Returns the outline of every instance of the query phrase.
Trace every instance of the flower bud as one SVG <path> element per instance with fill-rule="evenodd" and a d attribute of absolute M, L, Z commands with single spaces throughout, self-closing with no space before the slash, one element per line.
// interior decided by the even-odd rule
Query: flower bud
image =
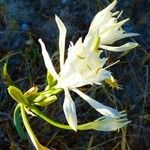
<path fill-rule="evenodd" d="M 51 104 L 56 101 L 57 97 L 53 95 L 54 96 L 51 96 L 41 101 L 35 103 L 35 105 L 42 106 L 46 106 Z"/>
<path fill-rule="evenodd" d="M 9 86 L 8 88 L 8 92 L 15 101 L 16 99 L 16 101 L 25 105 L 29 105 L 29 103 L 26 98 L 20 90 L 14 86 Z"/>

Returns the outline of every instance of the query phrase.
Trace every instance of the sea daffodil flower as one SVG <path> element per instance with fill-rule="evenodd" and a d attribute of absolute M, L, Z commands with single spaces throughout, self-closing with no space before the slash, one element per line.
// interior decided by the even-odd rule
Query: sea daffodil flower
<path fill-rule="evenodd" d="M 109 46 L 111 45 L 115 42 L 121 39 L 123 39 L 129 37 L 137 36 L 140 34 L 134 33 L 127 33 L 120 27 L 123 25 L 130 19 L 128 18 L 118 22 L 118 18 L 121 16 L 122 12 L 116 11 L 118 12 L 112 12 L 113 8 L 116 6 L 117 2 L 117 0 L 114 0 L 111 4 L 101 11 L 96 14 L 90 26 L 89 31 L 85 39 L 86 42 L 87 38 L 87 37 L 91 36 L 96 33 L 97 33 L 100 39 L 100 41 L 99 48 L 104 49 L 109 51 L 120 52 L 132 49 L 138 46 L 139 45 L 135 42 L 129 42 L 120 46 Z"/>
<path fill-rule="evenodd" d="M 124 20 L 117 23 L 117 18 L 113 17 L 118 13 L 112 13 L 111 11 L 116 5 L 117 1 L 115 0 L 110 5 L 100 12 L 95 16 L 92 22 L 88 33 L 83 42 L 81 37 L 74 45 L 71 41 L 68 51 L 68 56 L 64 62 L 65 42 L 66 34 L 66 30 L 65 26 L 61 20 L 56 15 L 55 19 L 59 29 L 60 34 L 59 35 L 59 43 L 60 65 L 60 72 L 58 75 L 54 67 L 46 49 L 45 45 L 41 39 L 38 40 L 41 45 L 43 58 L 44 58 L 45 65 L 47 69 L 53 77 L 53 78 L 57 80 L 57 84 L 56 87 L 64 89 L 65 96 L 64 100 L 63 109 L 68 123 L 73 130 L 77 131 L 77 120 L 75 104 L 74 103 L 69 92 L 70 90 L 76 93 L 87 102 L 96 110 L 104 116 L 117 118 L 121 114 L 116 110 L 104 105 L 97 101 L 93 99 L 78 89 L 77 88 L 87 85 L 95 84 L 100 85 L 102 81 L 112 78 L 111 72 L 106 70 L 109 66 L 105 67 L 104 66 L 108 58 L 100 58 L 102 50 L 98 50 L 98 48 L 103 48 L 107 50 L 116 51 L 121 51 L 128 50 L 137 46 L 137 43 L 130 42 L 126 44 L 119 47 L 115 47 L 107 46 L 107 44 L 111 44 L 118 40 L 126 37 L 139 35 L 134 33 L 126 34 L 121 27 L 127 20 Z"/>
<path fill-rule="evenodd" d="M 86 60 L 79 58 L 76 54 L 76 59 L 72 59 L 71 63 L 69 60 L 70 58 L 68 53 L 68 57 L 62 67 L 62 69 L 59 74 L 57 74 L 53 66 L 50 58 L 46 49 L 45 45 L 41 39 L 39 39 L 40 45 L 41 43 L 42 52 L 45 64 L 48 70 L 57 81 L 57 83 L 56 87 L 64 89 L 65 95 L 63 107 L 64 112 L 68 123 L 72 129 L 76 131 L 77 125 L 77 119 L 75 105 L 73 101 L 69 92 L 69 90 L 71 90 L 75 92 L 92 106 L 92 107 L 103 115 L 111 117 L 119 117 L 119 113 L 118 111 L 114 109 L 104 105 L 93 99 L 76 88 L 86 85 L 93 84 L 100 84 L 100 82 L 106 79 L 111 77 L 111 73 L 108 71 L 104 69 L 102 69 L 103 66 L 106 61 L 106 59 L 99 59 L 99 61 L 97 56 L 92 59 L 89 62 L 90 56 L 90 55 L 84 57 L 87 57 Z M 91 64 L 96 65 L 96 71 Z M 81 59 L 83 61 L 79 62 L 81 61 L 77 61 Z"/>
<path fill-rule="evenodd" d="M 63 107 L 66 118 L 68 123 L 72 129 L 76 130 L 77 126 L 77 119 L 75 105 L 73 101 L 69 92 L 69 90 L 71 90 L 75 92 L 91 105 L 93 108 L 102 114 L 106 116 L 116 117 L 120 116 L 118 111 L 114 109 L 104 105 L 91 98 L 76 88 L 86 85 L 91 84 L 100 84 L 100 82 L 110 77 L 111 73 L 108 71 L 104 69 L 102 69 L 107 59 L 105 58 L 101 59 L 96 55 L 100 55 L 100 51 L 99 53 L 94 53 L 90 50 L 89 46 L 90 40 L 87 45 L 83 44 L 81 38 L 80 38 L 75 45 L 71 45 L 68 50 L 68 56 L 65 62 L 66 63 L 62 63 L 63 60 L 60 54 L 60 65 L 61 70 L 59 74 L 57 74 L 52 64 L 52 63 L 45 46 L 41 39 L 39 39 L 42 48 L 42 52 L 46 67 L 53 77 L 57 80 L 57 84 L 56 87 L 64 89 L 65 95 L 65 97 Z M 56 15 L 56 21 L 61 32 L 66 31 L 63 29 L 61 30 L 62 27 L 65 28 L 65 26 L 62 26 L 62 22 Z M 65 50 L 61 47 L 61 44 L 64 45 L 63 42 L 59 42 L 60 44 L 60 53 L 64 56 L 65 55 L 61 52 Z M 61 41 L 64 41 L 64 39 L 60 38 Z M 62 33 L 60 33 L 60 36 L 62 36 Z M 60 29 L 60 25 L 61 23 L 61 27 Z"/>

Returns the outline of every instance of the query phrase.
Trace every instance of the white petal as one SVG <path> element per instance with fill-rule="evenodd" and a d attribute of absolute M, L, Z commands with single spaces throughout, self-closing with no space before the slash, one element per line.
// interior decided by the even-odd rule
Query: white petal
<path fill-rule="evenodd" d="M 134 48 L 138 46 L 138 43 L 133 42 L 129 42 L 125 44 L 117 47 L 116 46 L 112 46 L 100 45 L 100 48 L 110 51 L 116 52 L 120 52 L 129 50 Z"/>
<path fill-rule="evenodd" d="M 126 116 L 122 116 L 125 114 L 121 114 L 119 117 L 121 118 L 104 117 L 101 117 L 93 122 L 93 124 L 91 124 L 91 125 L 94 130 L 103 131 L 115 131 L 123 127 L 129 123 L 132 122 L 128 120 Z"/>
<path fill-rule="evenodd" d="M 102 28 L 100 28 L 99 33 L 99 35 L 103 34 L 103 33 L 117 30 L 124 24 L 128 21 L 129 21 L 129 18 L 123 20 L 117 23 L 114 23 L 116 19 L 117 18 L 113 18 L 106 24 L 108 25 L 106 25 Z M 111 36 L 111 35 L 110 34 L 110 36 Z"/>
<path fill-rule="evenodd" d="M 103 33 L 102 35 L 101 33 L 101 44 L 103 45 L 107 45 L 112 44 L 117 41 L 121 39 L 127 38 L 128 37 L 139 36 L 139 34 L 135 33 L 124 33 L 124 31 L 122 30 L 116 29 L 118 30 L 114 29 L 116 30 L 108 30 L 108 31 Z"/>
<path fill-rule="evenodd" d="M 85 79 L 83 77 L 78 71 L 76 71 L 73 65 L 68 63 L 68 65 L 66 62 L 65 64 L 62 71 L 59 79 L 57 84 L 57 88 L 65 88 L 63 87 L 69 88 L 73 88 L 80 87 L 85 85 L 92 84 L 89 82 Z"/>
<path fill-rule="evenodd" d="M 75 92 L 86 101 L 96 110 L 101 113 L 101 114 L 105 116 L 112 117 L 116 118 L 119 117 L 120 113 L 116 110 L 110 107 L 104 105 L 93 99 L 84 93 L 77 89 L 71 89 Z"/>
<path fill-rule="evenodd" d="M 104 69 L 101 69 L 99 73 L 99 81 L 101 82 L 105 80 L 106 79 L 110 78 L 111 76 L 111 72 Z"/>
<path fill-rule="evenodd" d="M 75 105 L 68 90 L 69 89 L 64 89 L 65 93 L 65 97 L 64 101 L 63 108 L 67 121 L 71 128 L 75 131 L 77 131 L 77 121 L 76 110 Z"/>
<path fill-rule="evenodd" d="M 120 35 L 120 39 L 119 37 L 116 41 L 122 39 L 129 37 L 138 36 L 140 36 L 140 34 L 136 33 L 124 33 L 121 37 Z M 114 42 L 115 42 L 115 41 L 114 40 Z"/>
<path fill-rule="evenodd" d="M 105 11 L 110 11 L 114 8 L 117 3 L 117 0 L 113 0 L 113 2 L 105 8 Z"/>
<path fill-rule="evenodd" d="M 83 48 L 82 38 L 80 37 L 76 43 L 75 44 L 74 46 L 73 42 L 68 49 L 68 56 L 66 60 L 67 61 L 71 62 L 70 63 L 74 61 L 74 60 L 78 57 L 76 56 L 81 54 L 82 55 L 84 49 Z"/>
<path fill-rule="evenodd" d="M 48 53 L 45 46 L 44 41 L 43 43 L 42 39 L 40 39 L 38 40 L 41 46 L 43 58 L 44 58 L 45 65 L 47 69 L 53 77 L 53 78 L 58 79 L 58 76 L 53 65 Z"/>
<path fill-rule="evenodd" d="M 63 63 L 64 65 L 64 60 L 65 46 L 66 32 L 66 28 L 64 24 L 59 17 L 55 15 L 55 19 L 59 29 L 59 48 L 60 62 L 60 67 L 62 70 Z"/>
<path fill-rule="evenodd" d="M 114 0 L 111 4 L 101 11 L 96 14 L 90 26 L 90 27 L 89 31 L 93 30 L 95 27 L 100 25 L 101 24 L 106 22 L 106 19 L 107 21 L 111 16 L 112 15 L 109 15 L 110 17 L 109 16 L 107 20 L 107 18 L 106 16 L 112 12 L 109 12 L 114 8 L 117 3 L 117 0 Z"/>

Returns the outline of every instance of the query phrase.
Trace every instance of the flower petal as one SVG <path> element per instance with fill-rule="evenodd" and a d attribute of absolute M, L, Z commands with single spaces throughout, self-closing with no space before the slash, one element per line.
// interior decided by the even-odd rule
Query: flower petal
<path fill-rule="evenodd" d="M 93 99 L 84 93 L 77 89 L 72 89 L 72 91 L 76 92 L 76 93 L 91 105 L 92 107 L 103 115 L 105 116 L 112 117 L 116 118 L 119 117 L 120 113 L 116 110 L 110 107 L 104 105 Z"/>
<path fill-rule="evenodd" d="M 112 42 L 114 42 L 121 39 L 127 38 L 127 37 L 140 36 L 140 34 L 136 33 L 123 33 L 125 34 L 121 34 L 123 35 L 121 36 L 117 39 L 114 41 Z"/>
<path fill-rule="evenodd" d="M 105 115 L 105 117 L 101 117 L 93 122 L 91 124 L 92 129 L 100 131 L 114 131 L 119 129 L 125 126 L 129 123 L 132 122 L 128 120 L 126 114 L 122 113 L 123 114 L 120 114 L 119 118 L 106 117 Z"/>
<path fill-rule="evenodd" d="M 61 70 L 64 63 L 64 60 L 65 46 L 66 33 L 66 31 L 67 33 L 66 28 L 64 24 L 61 20 L 57 15 L 55 15 L 55 19 L 59 29 L 59 48 L 60 62 L 60 66 Z"/>
<path fill-rule="evenodd" d="M 106 23 L 104 27 L 103 25 L 103 29 L 102 27 L 100 28 L 99 29 L 99 34 L 101 38 L 101 34 L 106 33 L 104 32 L 109 32 L 117 30 L 124 24 L 128 21 L 129 21 L 129 18 L 123 20 L 117 23 L 115 23 L 116 19 L 117 18 L 112 18 L 108 21 L 107 25 Z"/>
<path fill-rule="evenodd" d="M 42 39 L 40 39 L 38 40 L 41 46 L 43 58 L 44 58 L 44 62 L 47 69 L 53 77 L 54 79 L 58 79 L 58 76 L 53 65 L 48 53 L 45 46 L 44 41 L 43 43 Z"/>
<path fill-rule="evenodd" d="M 139 36 L 139 34 L 135 33 L 124 33 L 124 31 L 122 30 L 118 30 L 114 29 L 116 30 L 109 30 L 108 32 L 104 32 L 101 36 L 101 44 L 103 45 L 107 45 L 112 44 L 117 41 L 128 37 Z"/>
<path fill-rule="evenodd" d="M 60 75 L 60 78 L 58 79 L 57 88 L 74 88 L 79 87 L 90 84 L 93 84 L 91 83 L 84 78 L 78 71 L 79 70 L 76 70 L 72 64 L 73 63 L 65 63 L 65 66 L 64 64 L 63 69 Z"/>
<path fill-rule="evenodd" d="M 129 42 L 125 44 L 117 47 L 116 46 L 112 46 L 100 45 L 100 48 L 110 51 L 116 52 L 120 52 L 129 50 L 134 48 L 138 46 L 138 43 L 133 42 Z"/>
<path fill-rule="evenodd" d="M 89 31 L 93 30 L 95 27 L 100 26 L 100 24 L 104 23 L 105 21 L 106 23 L 106 19 L 107 20 L 111 17 L 110 13 L 112 13 L 110 11 L 114 8 L 117 3 L 117 0 L 114 0 L 111 4 L 101 11 L 96 14 L 90 26 Z M 106 16 L 109 14 L 109 15 L 107 18 Z"/>
<path fill-rule="evenodd" d="M 64 101 L 63 108 L 67 121 L 71 128 L 75 131 L 77 131 L 77 121 L 76 110 L 75 105 L 68 90 L 69 89 L 64 89 L 65 93 L 65 97 Z"/>

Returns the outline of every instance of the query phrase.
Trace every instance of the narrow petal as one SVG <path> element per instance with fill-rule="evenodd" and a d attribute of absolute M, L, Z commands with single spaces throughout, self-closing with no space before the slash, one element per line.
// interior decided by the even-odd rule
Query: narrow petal
<path fill-rule="evenodd" d="M 64 89 L 65 93 L 65 97 L 64 101 L 63 108 L 67 121 L 71 128 L 75 131 L 77 131 L 77 121 L 76 110 L 75 105 L 68 90 L 69 89 Z"/>
<path fill-rule="evenodd" d="M 91 122 L 91 128 L 95 130 L 102 131 L 115 131 L 125 126 L 129 123 L 132 122 L 128 120 L 126 114 L 120 114 L 119 118 L 106 117 L 105 115 L 105 117 L 101 117 L 93 122 L 92 124 Z"/>
<path fill-rule="evenodd" d="M 121 38 L 116 39 L 116 41 L 122 39 L 129 37 L 138 36 L 140 36 L 140 34 L 136 33 L 125 33 L 121 36 L 119 37 Z M 114 40 L 114 42 L 115 42 L 115 41 Z"/>
<path fill-rule="evenodd" d="M 55 19 L 59 29 L 59 48 L 60 62 L 60 67 L 62 70 L 63 63 L 64 65 L 64 60 L 65 46 L 66 32 L 66 28 L 64 24 L 58 16 L 55 16 Z"/>
<path fill-rule="evenodd" d="M 134 48 L 138 46 L 138 43 L 133 42 L 129 42 L 125 44 L 117 47 L 116 46 L 112 46 L 100 45 L 100 48 L 110 51 L 117 52 L 121 52 L 129 50 Z"/>
<path fill-rule="evenodd" d="M 40 39 L 38 40 L 41 46 L 43 58 L 44 58 L 44 62 L 47 69 L 53 77 L 54 79 L 58 79 L 58 76 L 53 65 L 48 53 L 45 46 L 44 41 L 43 43 L 42 39 Z"/>
<path fill-rule="evenodd" d="M 109 30 L 108 32 L 104 32 L 101 36 L 101 44 L 104 45 L 108 45 L 112 44 L 117 41 L 128 37 L 139 36 L 139 34 L 135 33 L 124 33 L 124 31 L 122 30 L 116 29 L 118 30 L 114 29 L 116 30 Z"/>
<path fill-rule="evenodd" d="M 112 0 L 114 1 L 105 8 L 106 11 L 110 11 L 116 6 L 117 2 L 117 0 Z"/>
<path fill-rule="evenodd" d="M 117 23 L 114 23 L 115 19 L 116 18 L 112 18 L 107 24 L 108 25 L 106 25 L 102 28 L 99 29 L 99 33 L 100 35 L 106 32 L 114 31 L 117 30 L 124 24 L 128 21 L 129 21 L 129 18 L 123 20 Z M 113 23 L 112 24 L 112 22 L 113 22 Z"/>
<path fill-rule="evenodd" d="M 116 118 L 119 117 L 120 113 L 116 110 L 110 107 L 104 105 L 93 99 L 79 90 L 77 89 L 71 89 L 75 92 L 86 101 L 96 110 L 101 113 L 101 114 L 105 116 L 112 117 Z"/>
<path fill-rule="evenodd" d="M 114 0 L 111 4 L 101 11 L 96 14 L 90 26 L 90 27 L 89 31 L 93 30 L 95 27 L 100 25 L 101 23 L 101 22 L 103 15 L 105 15 L 109 13 L 110 13 L 110 11 L 114 8 L 117 3 L 117 0 Z M 105 16 L 104 19 L 106 18 Z"/>

